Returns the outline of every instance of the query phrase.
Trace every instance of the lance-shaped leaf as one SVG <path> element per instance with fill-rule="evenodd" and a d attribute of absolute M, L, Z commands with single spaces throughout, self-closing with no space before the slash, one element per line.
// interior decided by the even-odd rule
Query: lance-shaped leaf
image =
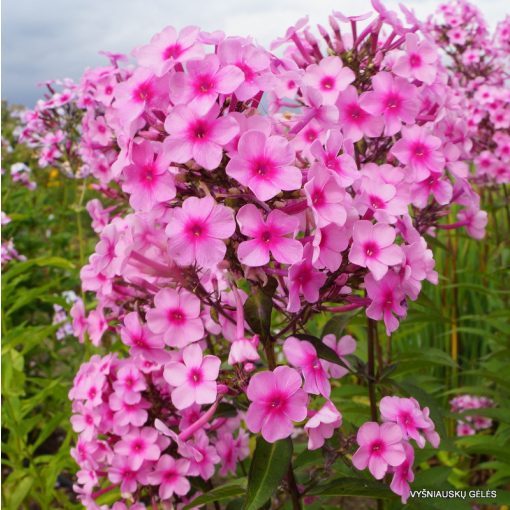
<path fill-rule="evenodd" d="M 266 286 L 257 290 L 253 295 L 249 296 L 244 305 L 245 319 L 254 333 L 258 334 L 264 343 L 269 338 L 271 325 L 271 317 L 273 305 L 272 299 L 277 287 L 277 282 L 274 278 L 270 278 Z"/>
<path fill-rule="evenodd" d="M 396 497 L 386 485 L 375 480 L 350 477 L 342 477 L 333 480 L 325 485 L 319 485 L 308 492 L 309 495 L 332 496 L 344 496 L 365 497 L 383 499 L 390 499 Z"/>
<path fill-rule="evenodd" d="M 247 493 L 244 510 L 257 510 L 263 506 L 276 491 L 281 481 L 288 470 L 291 460 L 293 449 L 292 440 L 288 438 L 272 443 L 268 443 L 260 435 L 257 439 L 256 446 L 249 472 Z"/>
<path fill-rule="evenodd" d="M 233 482 L 219 486 L 196 498 L 186 505 L 183 510 L 187 510 L 214 502 L 229 500 L 242 495 L 246 493 L 246 479 L 242 478 Z"/>

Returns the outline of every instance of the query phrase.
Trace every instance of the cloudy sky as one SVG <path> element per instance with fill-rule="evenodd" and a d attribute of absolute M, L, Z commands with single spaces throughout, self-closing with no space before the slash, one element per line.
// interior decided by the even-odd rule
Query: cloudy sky
<path fill-rule="evenodd" d="M 100 49 L 127 53 L 134 47 L 148 41 L 152 35 L 167 25 L 178 27 L 193 24 L 209 31 L 220 29 L 232 35 L 251 35 L 263 45 L 285 32 L 286 27 L 304 15 L 309 14 L 314 22 L 325 22 L 332 8 L 350 14 L 360 14 L 370 10 L 370 0 L 261 0 L 2 0 L 2 99 L 31 106 L 41 93 L 36 84 L 47 79 L 69 77 L 78 79 L 84 68 L 104 63 L 104 58 L 98 55 Z M 423 17 L 432 12 L 442 0 L 384 0 L 387 6 L 396 9 L 399 1 Z M 482 10 L 492 26 L 510 10 L 505 0 L 483 0 Z M 356 12 L 352 12 L 353 2 L 356 6 Z"/>

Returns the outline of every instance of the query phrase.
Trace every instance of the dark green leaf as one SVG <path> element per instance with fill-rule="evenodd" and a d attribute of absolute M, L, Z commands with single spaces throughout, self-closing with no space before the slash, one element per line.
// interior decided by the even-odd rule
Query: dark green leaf
<path fill-rule="evenodd" d="M 269 338 L 271 325 L 271 317 L 273 305 L 272 298 L 277 287 L 277 283 L 274 278 L 270 278 L 266 286 L 257 290 L 253 295 L 249 296 L 244 305 L 245 319 L 254 333 L 258 334 L 264 343 Z"/>
<path fill-rule="evenodd" d="M 374 480 L 350 477 L 341 477 L 330 482 L 325 485 L 317 486 L 307 493 L 310 495 L 327 496 L 348 496 L 389 499 L 396 497 L 386 485 L 380 482 Z"/>
<path fill-rule="evenodd" d="M 257 439 L 256 446 L 249 472 L 247 493 L 244 510 L 257 510 L 262 507 L 271 496 L 274 495 L 281 481 L 288 470 L 291 460 L 293 448 L 292 441 L 290 438 L 285 439 L 271 443 L 266 442 L 260 435 Z"/>

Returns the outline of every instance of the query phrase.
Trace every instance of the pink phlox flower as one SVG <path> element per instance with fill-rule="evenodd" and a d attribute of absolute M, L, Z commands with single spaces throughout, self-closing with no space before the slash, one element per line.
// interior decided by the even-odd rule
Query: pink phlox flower
<path fill-rule="evenodd" d="M 330 130 L 326 142 L 325 149 L 322 145 L 319 140 L 314 141 L 311 147 L 311 153 L 317 160 L 321 164 L 326 167 L 334 173 L 340 185 L 345 188 L 351 185 L 359 176 L 354 158 L 345 152 L 339 156 L 340 151 L 344 148 L 344 142 L 342 134 L 337 130 Z"/>
<path fill-rule="evenodd" d="M 144 485 L 148 484 L 148 476 L 150 472 L 150 468 L 146 465 L 142 466 L 143 460 L 141 464 L 137 455 L 116 455 L 113 459 L 112 464 L 108 471 L 108 479 L 115 484 L 120 484 L 120 489 L 122 494 L 130 493 L 131 494 L 137 490 L 138 484 Z"/>
<path fill-rule="evenodd" d="M 269 263 L 271 253 L 276 261 L 285 264 L 292 264 L 302 259 L 303 247 L 301 242 L 287 235 L 293 236 L 298 229 L 299 221 L 297 217 L 290 216 L 278 210 L 272 210 L 264 221 L 261 211 L 254 204 L 247 204 L 240 208 L 237 214 L 237 221 L 240 227 L 241 233 L 252 238 L 252 240 L 240 242 L 238 249 L 238 257 L 241 263 L 253 267 L 258 267 Z"/>
<path fill-rule="evenodd" d="M 392 71 L 399 76 L 410 79 L 416 79 L 429 85 L 433 83 L 436 77 L 437 69 L 436 62 L 438 58 L 437 50 L 433 44 L 427 40 L 419 41 L 418 35 L 410 32 L 406 34 L 405 51 L 396 61 L 392 67 Z"/>
<path fill-rule="evenodd" d="M 166 131 L 170 136 L 164 140 L 164 154 L 176 163 L 185 163 L 192 159 L 199 165 L 208 170 L 214 170 L 219 166 L 223 156 L 223 146 L 232 140 L 239 131 L 239 126 L 233 116 L 227 115 L 218 117 L 221 107 L 215 102 L 208 111 L 200 111 L 196 104 L 178 105 L 172 108 L 166 118 L 164 125 Z"/>
<path fill-rule="evenodd" d="M 198 298 L 184 289 L 179 291 L 168 288 L 163 288 L 154 296 L 154 308 L 149 310 L 146 315 L 148 325 L 152 332 L 159 334 L 163 334 L 163 338 L 166 344 L 171 346 L 180 348 L 185 346 L 202 338 L 204 334 L 204 329 L 202 321 L 200 317 L 200 302 Z"/>
<path fill-rule="evenodd" d="M 164 349 L 165 343 L 161 334 L 155 334 L 150 331 L 146 324 L 142 324 L 137 312 L 130 312 L 124 318 L 124 324 L 120 330 L 121 339 L 124 344 L 130 347 L 130 353 L 133 357 L 142 356 L 144 359 L 158 363 L 163 363 L 169 359 Z"/>
<path fill-rule="evenodd" d="M 182 352 L 183 362 L 171 363 L 167 364 L 164 371 L 164 377 L 166 381 L 174 387 L 171 394 L 173 404 L 179 409 L 184 409 L 195 403 L 202 405 L 212 403 L 216 400 L 217 394 L 217 385 L 216 380 L 218 376 L 221 362 L 219 358 L 211 355 L 203 356 L 202 350 L 198 344 L 193 344 L 186 347 Z"/>
<path fill-rule="evenodd" d="M 337 57 L 331 56 L 322 59 L 318 64 L 312 64 L 306 68 L 306 72 L 303 78 L 303 84 L 315 88 L 322 94 L 323 98 L 324 104 L 334 105 L 340 92 L 344 91 L 354 80 L 355 76 L 352 70 L 342 65 L 342 61 Z"/>
<path fill-rule="evenodd" d="M 169 239 L 168 244 L 170 254 L 179 265 L 186 266 L 195 263 L 206 268 L 211 268 L 223 260 L 226 252 L 226 247 L 224 241 L 233 235 L 235 231 L 235 222 L 231 208 L 219 205 L 212 197 L 208 196 L 204 198 L 190 197 L 185 200 L 180 208 L 173 208 L 165 231 Z"/>
<path fill-rule="evenodd" d="M 340 93 L 336 102 L 339 112 L 339 125 L 345 138 L 352 140 L 352 142 L 356 142 L 365 136 L 368 137 L 377 137 L 381 135 L 384 125 L 384 119 L 380 116 L 374 116 L 362 107 L 355 86 L 349 86 L 344 92 Z"/>
<path fill-rule="evenodd" d="M 76 337 L 78 337 L 80 343 L 84 343 L 85 334 L 87 330 L 88 322 L 85 313 L 85 308 L 83 302 L 80 297 L 73 305 L 70 310 L 70 314 L 72 321 L 73 332 Z"/>
<path fill-rule="evenodd" d="M 137 68 L 134 72 L 132 76 L 125 81 L 118 84 L 115 88 L 115 99 L 114 106 L 121 120 L 127 124 L 126 131 L 129 131 L 132 122 L 136 120 L 144 111 L 149 106 L 154 106 L 164 101 L 168 95 L 168 80 L 155 77 L 151 70 L 144 68 Z"/>
<path fill-rule="evenodd" d="M 369 113 L 375 116 L 383 116 L 385 125 L 384 132 L 385 136 L 392 136 L 399 132 L 403 122 L 407 124 L 414 124 L 417 115 L 420 107 L 420 103 L 417 97 L 417 89 L 404 79 L 398 78 L 394 78 L 389 72 L 380 72 L 372 78 L 373 91 L 365 92 L 360 98 L 360 106 Z"/>
<path fill-rule="evenodd" d="M 147 422 L 148 416 L 147 410 L 151 407 L 150 403 L 143 398 L 135 404 L 128 404 L 120 397 L 116 393 L 112 393 L 108 400 L 110 408 L 114 411 L 114 422 L 116 427 L 123 428 L 127 427 L 129 425 L 136 427 L 141 427 Z"/>
<path fill-rule="evenodd" d="M 149 475 L 149 482 L 153 485 L 159 485 L 159 489 L 158 493 L 161 500 L 166 500 L 171 498 L 174 493 L 180 496 L 186 495 L 191 488 L 190 483 L 186 477 L 189 471 L 190 463 L 188 459 L 175 459 L 168 454 L 164 454 L 159 459 L 153 471 Z"/>
<path fill-rule="evenodd" d="M 289 363 L 296 368 L 301 370 L 304 380 L 303 388 L 307 393 L 316 395 L 320 394 L 327 398 L 329 397 L 331 390 L 329 379 L 322 360 L 318 356 L 316 348 L 308 341 L 304 340 L 300 340 L 294 337 L 288 337 L 284 343 L 283 347 L 283 351 Z"/>
<path fill-rule="evenodd" d="M 400 465 L 405 461 L 406 457 L 402 441 L 403 437 L 400 427 L 393 423 L 384 423 L 381 425 L 375 422 L 367 422 L 362 425 L 358 431 L 357 436 L 358 449 L 354 454 L 352 458 L 352 462 L 355 467 L 360 470 L 368 468 L 371 474 L 378 480 L 382 479 L 388 470 L 389 466 L 396 467 Z"/>
<path fill-rule="evenodd" d="M 357 346 L 356 340 L 350 335 L 343 335 L 337 342 L 337 340 L 334 334 L 327 334 L 322 340 L 326 345 L 336 352 L 336 353 L 345 364 L 349 366 L 349 363 L 343 357 L 354 353 Z M 340 378 L 348 373 L 348 369 L 340 365 L 326 361 L 322 361 L 331 377 Z"/>
<path fill-rule="evenodd" d="M 414 482 L 414 474 L 412 470 L 414 459 L 414 450 L 410 444 L 404 441 L 403 445 L 406 457 L 403 463 L 393 469 L 394 472 L 390 487 L 393 492 L 401 496 L 401 500 L 403 504 L 406 504 L 410 494 L 410 489 L 409 482 Z"/>
<path fill-rule="evenodd" d="M 244 363 L 248 361 L 256 362 L 260 359 L 257 349 L 259 343 L 259 339 L 258 335 L 255 335 L 251 338 L 238 338 L 232 342 L 229 353 L 228 362 L 231 366 L 237 363 Z"/>
<path fill-rule="evenodd" d="M 133 52 L 138 61 L 141 66 L 149 68 L 158 76 L 162 76 L 170 70 L 178 63 L 182 63 L 194 59 L 199 59 L 203 57 L 204 53 L 202 45 L 197 42 L 197 38 L 200 31 L 199 27 L 189 26 L 184 28 L 178 33 L 173 27 L 169 26 L 153 36 L 149 44 L 138 48 Z"/>
<path fill-rule="evenodd" d="M 155 204 L 166 202 L 174 198 L 176 194 L 176 190 L 174 180 L 174 176 L 169 172 L 170 156 L 162 149 L 162 145 L 145 141 L 139 144 L 134 144 L 132 151 L 132 165 L 127 166 L 124 170 L 124 182 L 122 186 L 122 190 L 130 194 L 129 203 L 135 210 L 148 211 L 153 208 Z M 157 148 L 159 152 L 155 152 Z"/>
<path fill-rule="evenodd" d="M 414 439 L 420 448 L 423 448 L 425 444 L 425 438 L 420 434 L 420 430 L 428 428 L 429 424 L 425 419 L 419 406 L 416 402 L 408 398 L 386 396 L 381 399 L 380 404 L 381 417 L 386 421 L 391 421 L 396 423 L 400 426 L 404 438 Z"/>
<path fill-rule="evenodd" d="M 233 93 L 244 80 L 244 74 L 236 65 L 226 65 L 221 68 L 219 58 L 215 55 L 207 55 L 204 59 L 191 61 L 187 63 L 187 73 L 175 73 L 170 79 L 170 98 L 176 104 L 189 104 L 196 107 L 198 111 L 206 113 L 211 107 L 217 99 L 219 94 L 226 95 Z"/>
<path fill-rule="evenodd" d="M 320 448 L 324 445 L 325 441 L 333 436 L 334 430 L 340 427 L 342 422 L 342 416 L 331 401 L 327 401 L 307 422 L 304 427 L 305 430 L 308 435 L 308 450 L 315 450 Z"/>
<path fill-rule="evenodd" d="M 214 475 L 215 465 L 221 462 L 221 459 L 214 446 L 210 444 L 208 436 L 205 432 L 202 431 L 194 436 L 194 441 L 190 441 L 194 449 L 200 453 L 201 459 L 199 460 L 194 456 L 189 457 L 190 465 L 188 473 L 189 476 L 199 476 L 204 480 L 209 480 Z"/>
<path fill-rule="evenodd" d="M 81 403 L 77 407 L 72 409 L 75 414 L 71 416 L 70 420 L 73 430 L 78 433 L 84 440 L 89 441 L 95 437 L 96 431 L 101 421 L 101 417 L 96 410 L 87 407 Z"/>
<path fill-rule="evenodd" d="M 103 334 L 107 331 L 108 327 L 108 323 L 104 315 L 102 307 L 94 309 L 90 312 L 87 321 L 87 328 L 89 335 L 89 337 L 93 345 L 96 346 L 100 345 Z"/>
<path fill-rule="evenodd" d="M 408 210 L 408 201 L 401 195 L 397 193 L 397 187 L 393 185 L 384 182 L 375 177 L 369 178 L 365 175 L 361 180 L 357 202 L 356 201 L 360 215 L 364 215 L 368 209 L 371 211 L 375 219 L 380 222 L 393 224 L 397 221 L 397 217 L 407 214 Z"/>
<path fill-rule="evenodd" d="M 100 233 L 109 222 L 110 220 L 110 212 L 114 209 L 110 208 L 103 208 L 101 202 L 97 199 L 93 199 L 87 202 L 86 208 L 92 220 L 92 227 L 96 233 Z"/>
<path fill-rule="evenodd" d="M 432 195 L 438 204 L 443 205 L 450 203 L 453 193 L 453 189 L 451 183 L 446 179 L 442 178 L 442 173 L 438 172 L 431 172 L 427 178 L 419 182 L 413 183 L 411 187 L 411 194 L 413 201 L 413 205 L 420 208 L 425 208 L 428 202 L 429 196 Z"/>
<path fill-rule="evenodd" d="M 326 274 L 315 269 L 312 262 L 313 248 L 310 242 L 305 247 L 303 254 L 303 260 L 294 264 L 289 268 L 287 281 L 287 285 L 289 289 L 289 297 L 287 310 L 291 312 L 297 312 L 300 307 L 300 295 L 302 294 L 307 302 L 314 303 L 319 299 L 320 289 L 325 282 L 327 278 Z"/>
<path fill-rule="evenodd" d="M 392 314 L 395 314 L 400 317 L 405 317 L 407 313 L 407 309 L 405 301 L 405 295 L 401 286 L 401 281 L 399 276 L 390 270 L 381 280 L 377 281 L 371 273 L 367 274 L 365 278 L 365 285 L 368 297 L 372 300 L 366 311 L 367 317 L 377 320 L 384 319 L 387 334 L 389 335 L 398 328 L 398 319 Z"/>
<path fill-rule="evenodd" d="M 294 165 L 295 159 L 295 153 L 286 139 L 280 136 L 268 136 L 262 132 L 253 130 L 245 133 L 240 137 L 236 152 L 230 154 L 231 158 L 226 167 L 227 174 L 241 184 L 250 188 L 259 200 L 269 200 L 284 190 L 289 191 L 300 189 L 302 182 L 301 171 Z"/>
<path fill-rule="evenodd" d="M 330 271 L 334 272 L 339 268 L 342 260 L 342 253 L 348 246 L 350 239 L 350 230 L 344 226 L 340 227 L 333 223 L 321 228 L 316 229 L 313 241 L 313 255 L 312 259 L 314 267 L 321 269 L 325 267 Z"/>
<path fill-rule="evenodd" d="M 482 239 L 485 237 L 486 229 L 488 222 L 488 216 L 487 212 L 478 209 L 474 207 L 468 207 L 459 211 L 457 215 L 459 222 L 465 223 L 465 227 L 469 235 L 475 239 Z"/>
<path fill-rule="evenodd" d="M 308 174 L 309 179 L 304 188 L 308 204 L 314 213 L 315 220 L 319 227 L 323 227 L 331 223 L 341 226 L 345 224 L 347 217 L 347 212 L 344 206 L 346 193 L 343 188 L 339 185 L 332 172 L 327 169 L 320 167 L 314 167 Z"/>
<path fill-rule="evenodd" d="M 380 280 L 388 272 L 388 267 L 399 264 L 403 262 L 403 255 L 402 248 L 394 243 L 396 235 L 395 229 L 391 226 L 380 223 L 374 225 L 369 220 L 360 220 L 354 224 L 353 231 L 353 242 L 349 254 L 349 261 L 361 267 L 367 267 L 373 275 L 376 280 Z"/>
<path fill-rule="evenodd" d="M 161 452 L 159 445 L 157 444 L 158 438 L 158 431 L 151 427 L 144 427 L 140 429 L 133 428 L 119 441 L 115 444 L 114 449 L 115 453 L 121 455 L 131 458 L 131 467 L 136 470 L 140 468 L 145 460 L 154 461 L 159 459 Z"/>
<path fill-rule="evenodd" d="M 269 71 L 270 59 L 269 53 L 262 48 L 256 46 L 247 40 L 239 38 L 227 38 L 220 43 L 217 50 L 217 54 L 222 65 L 235 65 L 244 73 L 244 79 L 240 85 L 235 89 L 234 93 L 237 99 L 244 101 L 253 97 L 259 92 L 270 88 L 272 84 L 272 76 Z"/>
<path fill-rule="evenodd" d="M 142 399 L 141 392 L 147 389 L 147 384 L 144 376 L 133 363 L 126 363 L 118 370 L 116 375 L 117 379 L 112 385 L 115 392 L 118 395 L 128 404 L 135 404 Z"/>
<path fill-rule="evenodd" d="M 426 279 L 434 284 L 438 284 L 438 273 L 434 271 L 435 259 L 434 261 L 432 250 L 428 249 L 425 239 L 421 237 L 411 244 L 402 246 L 405 258 L 403 265 L 404 276 L 402 283 L 405 292 L 414 300 L 417 298 L 421 289 L 421 282 Z"/>
<path fill-rule="evenodd" d="M 257 372 L 250 380 L 247 391 L 247 395 L 251 403 L 246 415 L 246 423 L 249 430 L 254 433 L 261 432 L 265 440 L 271 443 L 290 436 L 294 429 L 293 422 L 300 422 L 306 418 L 308 398 L 306 392 L 301 389 L 302 379 L 297 371 L 287 366 L 281 366 L 272 371 Z"/>

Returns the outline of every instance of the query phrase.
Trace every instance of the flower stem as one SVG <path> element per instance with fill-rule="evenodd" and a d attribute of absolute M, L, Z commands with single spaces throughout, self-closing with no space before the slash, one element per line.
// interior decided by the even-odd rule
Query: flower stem
<path fill-rule="evenodd" d="M 378 416 L 375 389 L 375 357 L 376 323 L 373 319 L 368 319 L 368 355 L 367 359 L 368 377 L 368 388 L 370 404 L 371 418 L 373 422 L 377 421 Z"/>

